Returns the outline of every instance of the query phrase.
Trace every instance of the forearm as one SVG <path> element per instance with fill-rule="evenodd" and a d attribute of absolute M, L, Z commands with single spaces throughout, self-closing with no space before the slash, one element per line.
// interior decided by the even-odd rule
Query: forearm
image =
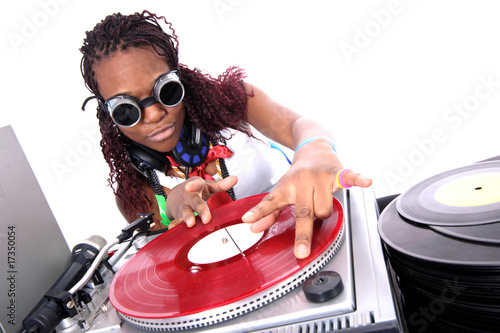
<path fill-rule="evenodd" d="M 268 138 L 293 150 L 293 142 L 292 137 L 293 127 L 296 120 L 300 119 L 299 115 L 288 108 L 280 104 L 275 102 L 259 88 L 248 84 L 244 84 L 249 95 L 247 102 L 247 120 L 255 129 Z"/>
<path fill-rule="evenodd" d="M 324 137 L 333 140 L 330 132 L 313 120 L 303 117 L 287 107 L 275 102 L 257 87 L 246 85 L 249 96 L 247 106 L 248 110 L 247 117 L 248 122 L 257 130 L 268 138 L 289 148 L 295 150 L 299 144 L 308 139 L 319 137 Z"/>
<path fill-rule="evenodd" d="M 323 138 L 325 142 L 329 144 L 333 143 L 333 139 L 331 133 L 326 129 L 316 122 L 310 119 L 303 117 L 301 117 L 294 122 L 292 128 L 292 149 L 296 150 L 300 144 L 304 143 L 308 140 L 318 138 Z"/>

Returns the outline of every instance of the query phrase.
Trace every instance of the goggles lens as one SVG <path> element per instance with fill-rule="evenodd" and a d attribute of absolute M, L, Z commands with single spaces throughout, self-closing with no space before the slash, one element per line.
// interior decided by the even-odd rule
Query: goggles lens
<path fill-rule="evenodd" d="M 114 121 L 118 124 L 122 126 L 132 126 L 136 124 L 139 120 L 141 116 L 141 113 L 138 107 L 132 104 L 127 103 L 123 103 L 118 105 L 113 109 L 112 113 L 112 117 Z"/>
<path fill-rule="evenodd" d="M 168 106 L 174 106 L 180 103 L 183 98 L 184 92 L 183 86 L 177 81 L 169 81 L 164 83 L 162 87 L 159 90 L 158 99 L 163 105 Z"/>
<path fill-rule="evenodd" d="M 118 95 L 109 99 L 105 102 L 105 106 L 115 123 L 121 126 L 128 127 L 136 125 L 139 121 L 141 117 L 141 110 L 158 102 L 165 106 L 170 107 L 178 105 L 182 100 L 184 96 L 184 88 L 175 70 L 161 76 L 155 84 L 152 96 L 139 101 L 133 97 L 126 95 Z"/>

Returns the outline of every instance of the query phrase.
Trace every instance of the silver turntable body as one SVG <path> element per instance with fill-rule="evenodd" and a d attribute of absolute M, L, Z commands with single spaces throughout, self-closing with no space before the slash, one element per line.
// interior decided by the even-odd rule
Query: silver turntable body
<path fill-rule="evenodd" d="M 301 285 L 282 297 L 253 311 L 222 322 L 183 331 L 188 332 L 256 332 L 277 333 L 308 332 L 312 333 L 346 331 L 353 332 L 397 332 L 401 330 L 397 307 L 393 295 L 377 228 L 378 211 L 374 194 L 372 189 L 351 188 L 334 194 L 344 207 L 345 240 L 335 255 L 321 271 L 335 271 L 340 275 L 344 288 L 339 295 L 328 301 L 318 303 L 307 300 Z M 92 297 L 92 302 L 80 311 L 80 319 L 75 317 L 66 319 L 59 326 L 56 332 L 87 332 L 91 333 L 106 332 L 140 333 L 147 331 L 131 325 L 122 318 L 107 300 L 108 291 L 113 275 L 108 269 L 102 272 L 105 283 L 95 287 L 91 285 L 86 286 L 88 292 Z M 135 245 L 127 249 L 122 245 L 117 247 L 110 263 L 116 271 L 151 239 L 143 237 L 135 241 Z"/>

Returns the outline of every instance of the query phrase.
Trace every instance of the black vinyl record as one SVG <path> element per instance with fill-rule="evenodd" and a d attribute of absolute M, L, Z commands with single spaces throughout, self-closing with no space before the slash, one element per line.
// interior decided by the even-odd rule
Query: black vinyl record
<path fill-rule="evenodd" d="M 380 215 L 378 229 L 383 242 L 388 264 L 395 277 L 394 283 L 399 292 L 398 296 L 402 309 L 404 319 L 410 333 L 435 332 L 457 333 L 472 332 L 497 332 L 500 324 L 500 244 L 471 241 L 444 234 L 425 224 L 410 221 L 399 214 L 397 208 L 401 196 L 390 203 Z M 472 226 L 475 227 L 485 227 L 493 224 Z"/>
<path fill-rule="evenodd" d="M 444 234 L 465 240 L 482 243 L 488 243 L 500 245 L 500 222 L 495 223 L 491 223 L 479 225 L 467 226 L 457 226 L 459 227 L 452 226 L 448 227 L 438 226 L 429 226 L 433 229 Z"/>
<path fill-rule="evenodd" d="M 500 161 L 490 161 L 471 165 L 459 168 L 433 176 L 419 183 L 401 195 L 397 202 L 397 211 L 403 216 L 411 221 L 429 225 L 442 226 L 465 226 L 485 224 L 500 221 Z"/>
<path fill-rule="evenodd" d="M 430 263 L 436 263 L 467 266 L 468 267 L 500 267 L 500 247 L 492 244 L 469 242 L 463 241 L 454 237 L 449 237 L 434 230 L 425 224 L 415 223 L 405 219 L 398 213 L 397 207 L 397 203 L 402 197 L 400 196 L 386 207 L 379 218 L 378 230 L 383 241 L 392 248 L 398 252 L 419 260 L 424 260 Z"/>

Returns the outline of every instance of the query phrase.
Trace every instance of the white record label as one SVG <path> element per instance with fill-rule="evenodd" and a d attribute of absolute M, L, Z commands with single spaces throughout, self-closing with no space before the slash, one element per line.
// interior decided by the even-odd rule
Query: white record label
<path fill-rule="evenodd" d="M 210 264 L 225 260 L 233 257 L 244 252 L 258 242 L 262 237 L 265 232 L 255 233 L 250 230 L 250 224 L 240 223 L 216 231 L 199 240 L 188 252 L 188 260 L 195 264 Z"/>

